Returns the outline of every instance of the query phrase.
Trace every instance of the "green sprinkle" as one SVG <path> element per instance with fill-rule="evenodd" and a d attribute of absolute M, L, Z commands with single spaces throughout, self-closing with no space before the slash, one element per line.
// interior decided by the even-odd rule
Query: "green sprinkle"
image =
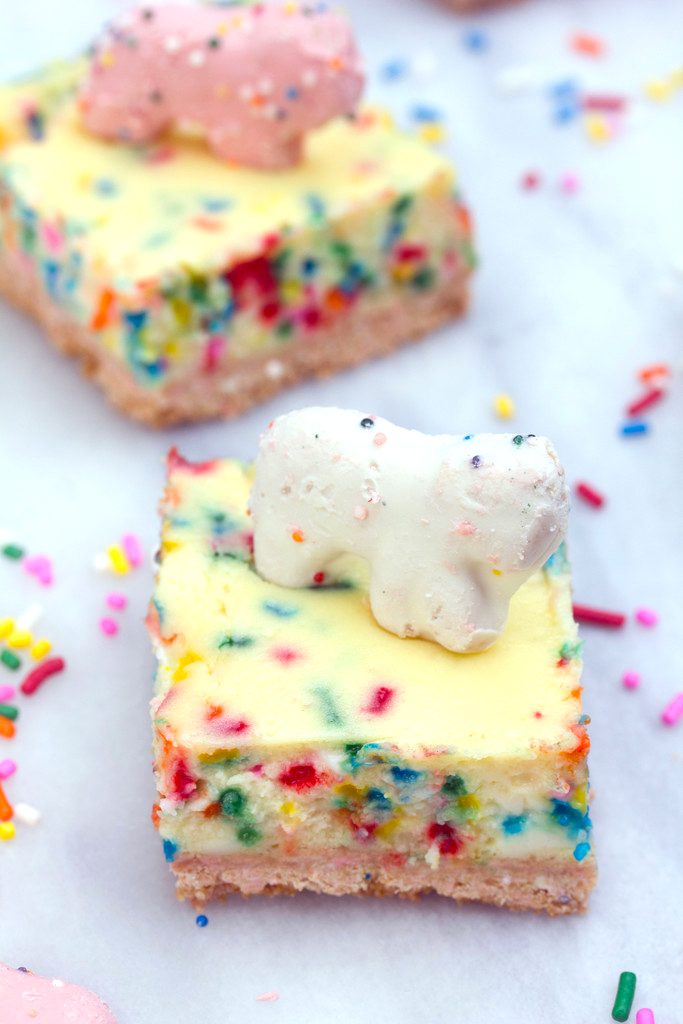
<path fill-rule="evenodd" d="M 252 846 L 259 842 L 262 837 L 260 832 L 256 826 L 252 824 L 245 823 L 238 828 L 237 833 L 237 837 L 240 842 L 247 846 Z"/>
<path fill-rule="evenodd" d="M 413 286 L 419 290 L 425 290 L 433 285 L 435 277 L 435 274 L 433 269 L 429 267 L 423 267 L 415 273 L 412 279 Z"/>
<path fill-rule="evenodd" d="M 324 686 L 318 686 L 312 690 L 318 700 L 323 720 L 326 725 L 333 727 L 342 727 L 344 724 L 344 719 L 333 695 L 329 688 Z"/>
<path fill-rule="evenodd" d="M 14 544 L 9 543 L 2 547 L 2 552 L 6 557 L 14 560 L 18 560 L 24 557 L 25 550 L 19 546 Z"/>
<path fill-rule="evenodd" d="M 12 705 L 0 703 L 0 716 L 12 720 L 16 720 L 19 714 L 18 708 Z"/>
<path fill-rule="evenodd" d="M 512 440 L 512 443 L 516 445 L 516 446 L 520 446 L 523 443 L 524 439 L 522 435 L 515 435 Z"/>
<path fill-rule="evenodd" d="M 626 972 L 620 973 L 618 987 L 612 1011 L 612 1017 L 615 1021 L 624 1022 L 628 1020 L 631 1010 L 634 998 L 636 983 L 636 975 L 632 972 Z"/>
<path fill-rule="evenodd" d="M 454 774 L 446 777 L 442 785 L 442 792 L 450 796 L 460 796 L 465 795 L 467 791 L 464 781 L 460 775 Z"/>
<path fill-rule="evenodd" d="M 286 337 L 291 334 L 294 326 L 291 320 L 286 319 L 279 322 L 276 327 L 275 330 L 276 335 L 280 337 Z"/>
<path fill-rule="evenodd" d="M 219 649 L 223 650 L 224 648 L 235 647 L 240 647 L 242 648 L 252 646 L 255 640 L 251 637 L 246 635 L 226 635 L 218 644 Z"/>
<path fill-rule="evenodd" d="M 396 200 L 396 201 L 391 208 L 391 212 L 396 215 L 401 215 L 407 212 L 413 204 L 413 197 L 410 195 L 405 195 Z"/>
<path fill-rule="evenodd" d="M 582 642 L 579 641 L 574 643 L 570 642 L 565 642 L 561 647 L 559 652 L 560 660 L 569 661 L 580 655 L 582 647 Z"/>
<path fill-rule="evenodd" d="M 10 669 L 15 670 L 19 668 L 21 664 L 20 658 L 10 650 L 4 649 L 0 654 L 0 661 Z"/>
<path fill-rule="evenodd" d="M 246 799 L 241 790 L 235 787 L 224 790 L 219 799 L 222 811 L 227 817 L 240 817 L 244 812 L 246 808 Z"/>
<path fill-rule="evenodd" d="M 354 758 L 359 753 L 362 748 L 363 744 L 361 743 L 346 743 L 344 749 L 346 754 Z"/>
<path fill-rule="evenodd" d="M 338 240 L 332 242 L 330 247 L 332 252 L 340 261 L 345 262 L 349 261 L 352 256 L 352 248 L 348 243 Z"/>

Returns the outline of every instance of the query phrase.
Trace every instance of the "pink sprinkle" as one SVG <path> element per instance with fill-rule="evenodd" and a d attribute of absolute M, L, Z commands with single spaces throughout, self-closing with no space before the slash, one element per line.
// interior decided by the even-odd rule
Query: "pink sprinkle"
<path fill-rule="evenodd" d="M 0 780 L 4 780 L 9 778 L 16 772 L 17 768 L 16 762 L 10 759 L 4 759 L 0 764 Z"/>
<path fill-rule="evenodd" d="M 118 610 L 122 610 L 126 608 L 128 601 L 126 595 L 116 592 L 110 592 L 106 598 L 106 603 L 111 609 Z"/>
<path fill-rule="evenodd" d="M 672 699 L 661 714 L 661 721 L 667 725 L 674 725 L 683 715 L 683 692 L 680 692 Z"/>
<path fill-rule="evenodd" d="M 122 547 L 131 566 L 136 567 L 142 563 L 143 559 L 143 551 L 139 540 L 135 534 L 125 534 L 122 539 Z"/>
<path fill-rule="evenodd" d="M 640 624 L 649 628 L 655 626 L 658 621 L 658 617 L 657 613 L 650 609 L 644 608 L 638 608 L 635 614 L 635 618 Z"/>
<path fill-rule="evenodd" d="M 457 524 L 455 528 L 455 532 L 462 536 L 469 536 L 473 535 L 477 531 L 473 524 L 465 520 Z"/>
<path fill-rule="evenodd" d="M 572 172 L 568 172 L 561 176 L 559 184 L 562 191 L 566 194 L 574 194 L 579 190 L 580 182 L 578 175 Z"/>
<path fill-rule="evenodd" d="M 51 561 L 47 556 L 41 555 L 27 556 L 22 562 L 25 571 L 37 578 L 42 585 L 47 586 L 51 585 L 53 581 L 53 569 Z"/>
<path fill-rule="evenodd" d="M 386 443 L 387 438 L 385 434 L 380 432 L 374 436 L 374 444 L 377 446 L 381 446 Z"/>
<path fill-rule="evenodd" d="M 255 1001 L 264 1002 L 273 1002 L 278 1001 L 279 997 L 278 993 L 274 991 L 270 992 L 267 992 L 257 996 Z"/>
<path fill-rule="evenodd" d="M 642 1008 L 637 1011 L 636 1018 L 636 1024 L 655 1024 L 655 1018 L 652 1010 L 648 1008 Z"/>
<path fill-rule="evenodd" d="M 355 506 L 353 513 L 353 517 L 357 520 L 362 521 L 368 518 L 368 513 L 367 509 L 361 506 Z"/>
<path fill-rule="evenodd" d="M 626 671 L 622 677 L 622 683 L 625 688 L 631 690 L 636 689 L 640 684 L 640 674 L 634 671 Z"/>
<path fill-rule="evenodd" d="M 100 620 L 99 625 L 102 633 L 108 636 L 112 636 L 118 633 L 119 627 L 115 620 L 108 617 L 104 617 Z"/>
<path fill-rule="evenodd" d="M 14 696 L 16 692 L 16 687 L 9 685 L 2 685 L 0 688 L 0 702 L 11 700 Z"/>
<path fill-rule="evenodd" d="M 293 647 L 283 646 L 273 647 L 270 653 L 273 657 L 283 665 L 287 665 L 301 659 L 302 654 Z"/>
<path fill-rule="evenodd" d="M 388 711 L 390 706 L 393 701 L 395 693 L 394 688 L 384 685 L 375 688 L 363 710 L 367 713 L 375 715 L 381 715 Z"/>

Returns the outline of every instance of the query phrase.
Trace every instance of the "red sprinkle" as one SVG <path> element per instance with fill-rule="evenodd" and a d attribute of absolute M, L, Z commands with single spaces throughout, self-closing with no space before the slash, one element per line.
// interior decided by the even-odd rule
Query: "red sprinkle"
<path fill-rule="evenodd" d="M 656 404 L 665 396 L 665 391 L 661 388 L 655 387 L 647 391 L 644 395 L 630 403 L 626 408 L 627 415 L 634 416 Z"/>
<path fill-rule="evenodd" d="M 393 688 L 386 686 L 379 686 L 373 692 L 367 704 L 364 709 L 367 713 L 376 715 L 381 714 L 387 711 L 393 699 L 395 692 Z"/>
<path fill-rule="evenodd" d="M 299 791 L 302 791 L 313 788 L 318 785 L 321 780 L 314 765 L 310 762 L 290 765 L 282 771 L 278 777 L 280 784 Z"/>
<path fill-rule="evenodd" d="M 625 109 L 627 105 L 627 101 L 625 97 L 613 95 L 587 95 L 583 97 L 582 104 L 584 109 L 594 111 L 619 112 Z"/>
<path fill-rule="evenodd" d="M 540 175 L 534 171 L 529 171 L 524 174 L 521 180 L 521 185 L 523 189 L 528 190 L 536 189 L 540 184 Z"/>
<path fill-rule="evenodd" d="M 570 38 L 570 47 L 576 52 L 587 56 L 596 57 L 602 55 L 605 49 L 605 44 L 599 37 L 586 33 L 577 33 Z"/>
<path fill-rule="evenodd" d="M 20 688 L 22 693 L 27 696 L 31 695 L 51 676 L 64 670 L 65 666 L 65 661 L 60 657 L 55 657 L 46 660 L 40 664 L 28 674 L 21 684 Z"/>
<path fill-rule="evenodd" d="M 605 501 L 604 495 L 602 495 L 587 483 L 583 482 L 578 482 L 575 487 L 576 493 L 588 503 L 597 508 L 602 507 Z"/>
<path fill-rule="evenodd" d="M 427 832 L 427 837 L 430 842 L 437 842 L 439 851 L 442 855 L 457 855 L 462 849 L 464 844 L 454 827 L 449 822 L 441 823 L 435 822 L 429 825 Z"/>
<path fill-rule="evenodd" d="M 592 608 L 584 605 L 574 604 L 573 609 L 574 618 L 577 622 L 590 623 L 613 628 L 619 628 L 623 626 L 626 618 L 624 614 Z"/>

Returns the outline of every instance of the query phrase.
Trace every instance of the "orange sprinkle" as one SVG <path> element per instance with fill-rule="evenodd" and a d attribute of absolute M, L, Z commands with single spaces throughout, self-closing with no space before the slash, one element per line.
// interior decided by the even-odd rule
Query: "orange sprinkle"
<path fill-rule="evenodd" d="M 152 808 L 151 817 L 152 822 L 155 828 L 158 829 L 159 825 L 161 811 L 159 803 L 155 803 Z"/>
<path fill-rule="evenodd" d="M 221 812 L 221 806 L 219 802 L 215 802 L 210 804 L 204 809 L 202 813 L 205 818 L 212 818 L 218 816 Z"/>
<path fill-rule="evenodd" d="M 12 721 L 4 716 L 0 716 L 0 736 L 9 739 L 14 737 L 15 733 L 15 727 Z"/>
<path fill-rule="evenodd" d="M 11 820 L 14 813 L 12 807 L 8 801 L 1 785 L 0 786 L 0 821 L 5 822 Z"/>
<path fill-rule="evenodd" d="M 302 543 L 304 540 L 304 533 L 299 529 L 295 529 L 297 530 L 292 531 L 291 536 L 293 541 L 297 543 Z"/>
<path fill-rule="evenodd" d="M 115 293 L 111 289 L 107 288 L 100 293 L 98 304 L 90 323 L 91 330 L 102 330 L 110 320 L 115 297 Z"/>
<path fill-rule="evenodd" d="M 640 380 L 646 383 L 649 383 L 660 377 L 666 377 L 670 375 L 670 367 L 664 363 L 656 363 L 644 367 L 637 373 Z"/>
<path fill-rule="evenodd" d="M 594 57 L 601 56 L 605 50 L 605 43 L 598 37 L 584 33 L 578 33 L 570 38 L 570 47 L 576 52 L 588 56 Z"/>

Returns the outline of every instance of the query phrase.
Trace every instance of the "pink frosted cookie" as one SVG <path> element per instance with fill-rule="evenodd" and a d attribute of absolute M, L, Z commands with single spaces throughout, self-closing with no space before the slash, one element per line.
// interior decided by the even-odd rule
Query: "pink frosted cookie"
<path fill-rule="evenodd" d="M 149 141 L 178 121 L 200 126 L 215 154 L 242 164 L 269 169 L 291 166 L 300 160 L 303 136 L 332 118 L 354 112 L 363 87 L 361 62 L 348 21 L 336 13 L 289 4 L 283 7 L 259 5 L 231 12 L 219 7 L 192 8 L 171 4 L 162 7 L 133 10 L 110 26 L 93 55 L 90 72 L 81 94 L 84 123 L 91 132 L 107 138 L 137 142 Z"/>
<path fill-rule="evenodd" d="M 65 983 L 59 980 L 39 977 L 25 970 L 15 970 L 0 963 L 0 1019 L 3 1024 L 116 1024 L 115 1019 L 108 1008 L 96 995 L 76 985 Z"/>

